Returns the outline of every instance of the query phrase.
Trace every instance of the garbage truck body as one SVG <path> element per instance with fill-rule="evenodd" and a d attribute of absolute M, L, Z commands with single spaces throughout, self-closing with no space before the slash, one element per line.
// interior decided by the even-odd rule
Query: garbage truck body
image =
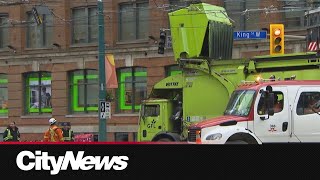
<path fill-rule="evenodd" d="M 270 55 L 239 59 L 232 59 L 233 33 L 233 27 L 224 8 L 217 6 L 204 3 L 197 3 L 185 8 L 169 13 L 170 26 L 174 56 L 174 59 L 181 69 L 181 73 L 167 77 L 155 84 L 147 99 L 142 101 L 139 116 L 139 127 L 137 135 L 137 141 L 187 141 L 188 133 L 188 128 L 191 124 L 222 115 L 233 92 L 242 81 L 253 81 L 259 78 L 266 79 L 273 76 L 277 79 L 289 79 L 293 76 L 298 80 L 305 80 L 320 79 L 319 67 L 320 63 L 318 56 L 315 52 L 309 52 L 279 55 Z"/>

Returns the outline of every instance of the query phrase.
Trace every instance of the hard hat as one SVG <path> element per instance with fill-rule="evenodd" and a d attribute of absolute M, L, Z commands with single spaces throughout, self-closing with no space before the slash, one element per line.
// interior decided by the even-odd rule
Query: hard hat
<path fill-rule="evenodd" d="M 57 120 L 55 118 L 51 118 L 50 117 L 49 122 L 50 125 L 54 124 Z"/>

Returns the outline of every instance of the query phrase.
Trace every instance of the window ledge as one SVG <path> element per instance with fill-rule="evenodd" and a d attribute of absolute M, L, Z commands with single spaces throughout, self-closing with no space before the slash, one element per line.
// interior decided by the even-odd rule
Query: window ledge
<path fill-rule="evenodd" d="M 50 118 L 53 116 L 51 115 L 27 115 L 25 116 L 21 116 L 22 119 L 28 119 L 32 118 L 37 119 L 46 118 Z"/>
<path fill-rule="evenodd" d="M 74 48 L 89 47 L 96 47 L 99 45 L 96 43 L 81 43 L 79 44 L 74 44 L 70 45 L 70 48 Z"/>
<path fill-rule="evenodd" d="M 50 50 L 53 48 L 47 47 L 43 47 L 39 48 L 25 48 L 25 51 L 32 51 L 45 50 Z"/>
<path fill-rule="evenodd" d="M 65 115 L 66 118 L 70 118 L 81 117 L 98 117 L 98 114 L 71 114 L 69 115 Z"/>
<path fill-rule="evenodd" d="M 0 119 L 6 119 L 10 117 L 7 116 L 0 116 Z"/>
<path fill-rule="evenodd" d="M 130 44 L 136 44 L 143 43 L 147 43 L 150 41 L 146 39 L 141 39 L 143 40 L 136 40 L 126 41 L 122 41 L 116 42 L 117 45 Z"/>
<path fill-rule="evenodd" d="M 8 52 L 10 51 L 4 48 L 0 48 L 0 52 Z"/>
<path fill-rule="evenodd" d="M 112 114 L 112 116 L 118 117 L 131 116 L 139 116 L 139 113 L 133 113 L 131 114 Z"/>

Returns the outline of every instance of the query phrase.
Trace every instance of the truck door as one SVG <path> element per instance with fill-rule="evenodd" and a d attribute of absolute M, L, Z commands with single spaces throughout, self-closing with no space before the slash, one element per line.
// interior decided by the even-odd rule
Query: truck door
<path fill-rule="evenodd" d="M 151 140 L 161 129 L 162 122 L 160 118 L 161 118 L 160 113 L 160 107 L 161 103 L 159 104 L 146 104 L 142 106 L 143 110 L 142 110 L 140 115 L 139 130 L 140 140 L 143 141 L 151 141 Z M 160 129 L 158 129 L 159 127 L 160 125 Z"/>
<path fill-rule="evenodd" d="M 273 142 L 289 142 L 289 126 L 290 120 L 288 99 L 287 92 L 287 87 L 273 87 L 273 91 L 275 99 L 274 110 L 274 115 L 269 116 L 265 114 L 267 114 L 263 108 L 263 102 L 265 102 L 265 98 L 263 97 L 262 93 L 258 93 L 254 108 L 254 132 L 259 139 L 264 143 L 268 142 L 272 143 Z"/>
<path fill-rule="evenodd" d="M 293 119 L 293 125 L 294 135 L 302 142 L 320 142 L 320 116 L 319 111 L 320 101 L 320 87 L 301 87 L 298 91 L 296 98 L 296 101 L 294 102 Z"/>

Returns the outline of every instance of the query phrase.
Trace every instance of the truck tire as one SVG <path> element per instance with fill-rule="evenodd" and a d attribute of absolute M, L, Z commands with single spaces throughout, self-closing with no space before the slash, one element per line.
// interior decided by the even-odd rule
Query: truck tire
<path fill-rule="evenodd" d="M 230 140 L 232 141 L 228 141 L 224 144 L 250 144 L 248 142 L 241 140 Z"/>
<path fill-rule="evenodd" d="M 161 142 L 172 142 L 174 141 L 169 138 L 160 138 L 160 139 L 156 141 Z"/>

